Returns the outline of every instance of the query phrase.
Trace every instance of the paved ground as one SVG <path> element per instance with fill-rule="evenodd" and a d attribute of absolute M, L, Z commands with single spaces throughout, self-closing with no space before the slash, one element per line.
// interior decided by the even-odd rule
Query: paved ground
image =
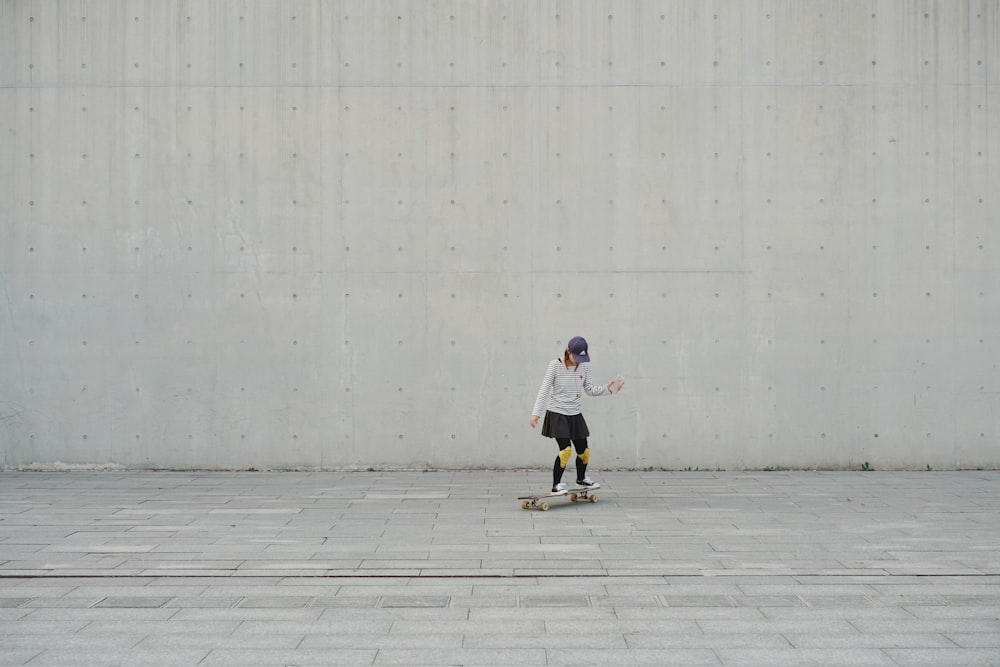
<path fill-rule="evenodd" d="M 523 511 L 515 496 L 547 485 L 546 472 L 415 472 L 411 473 L 0 473 L 0 665 L 700 665 L 1000 665 L 1000 473 L 785 473 L 621 472 L 603 474 L 598 504 L 555 501 L 549 512 Z"/>

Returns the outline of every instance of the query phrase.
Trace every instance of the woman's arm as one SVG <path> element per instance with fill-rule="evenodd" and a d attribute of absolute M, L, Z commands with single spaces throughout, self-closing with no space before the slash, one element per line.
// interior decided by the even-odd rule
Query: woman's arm
<path fill-rule="evenodd" d="M 624 383 L 624 379 L 620 375 L 611 381 L 606 385 L 596 385 L 592 383 L 589 366 L 588 362 L 584 371 L 584 389 L 587 394 L 591 396 L 598 396 L 606 394 L 611 394 L 620 391 Z"/>
<path fill-rule="evenodd" d="M 590 364 L 581 364 L 580 368 L 583 372 L 583 387 L 586 394 L 590 396 L 598 396 L 611 393 L 610 387 L 606 385 L 597 385 L 592 382 Z"/>

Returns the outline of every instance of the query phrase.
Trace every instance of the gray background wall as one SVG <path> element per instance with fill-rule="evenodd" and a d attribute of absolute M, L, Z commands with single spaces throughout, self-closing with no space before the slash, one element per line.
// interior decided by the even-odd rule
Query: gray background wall
<path fill-rule="evenodd" d="M 623 395 L 586 402 L 596 467 L 975 467 L 1000 465 L 1000 232 L 997 205 L 1000 165 L 1000 10 L 995 0 L 519 1 L 2 0 L 0 15 L 0 465 L 111 464 L 129 467 L 548 467 L 556 448 L 526 424 L 544 367 L 575 333 L 589 338 L 598 380 L 627 376 Z"/>

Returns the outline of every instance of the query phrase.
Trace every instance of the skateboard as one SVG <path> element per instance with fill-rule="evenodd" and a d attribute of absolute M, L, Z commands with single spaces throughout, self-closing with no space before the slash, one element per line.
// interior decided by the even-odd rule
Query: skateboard
<path fill-rule="evenodd" d="M 550 506 L 544 499 L 567 496 L 571 502 L 581 502 L 588 501 L 595 504 L 598 500 L 598 496 L 594 492 L 599 486 L 570 489 L 565 493 L 554 494 L 554 493 L 536 496 L 524 496 L 517 498 L 522 501 L 521 506 L 523 510 L 536 509 L 543 511 L 547 511 Z"/>

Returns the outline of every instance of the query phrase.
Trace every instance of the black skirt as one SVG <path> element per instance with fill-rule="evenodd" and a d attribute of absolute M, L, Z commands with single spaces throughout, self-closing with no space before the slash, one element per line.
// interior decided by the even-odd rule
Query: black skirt
<path fill-rule="evenodd" d="M 563 438 L 576 439 L 589 437 L 589 430 L 586 422 L 582 414 L 569 416 L 557 413 L 551 411 L 547 411 L 543 422 L 542 435 L 551 438 Z"/>

